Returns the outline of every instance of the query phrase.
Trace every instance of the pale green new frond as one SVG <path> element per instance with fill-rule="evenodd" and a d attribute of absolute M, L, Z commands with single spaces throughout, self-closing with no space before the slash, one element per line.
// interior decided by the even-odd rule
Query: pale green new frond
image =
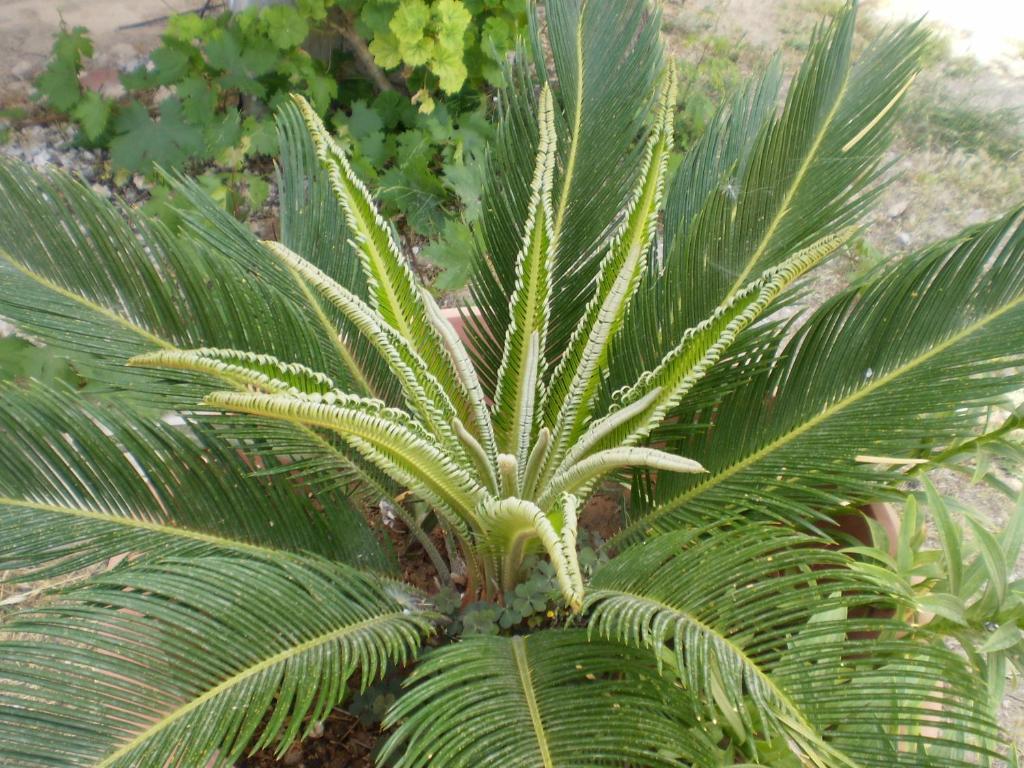
<path fill-rule="evenodd" d="M 805 765 L 886 768 L 893 766 L 968 766 L 991 756 L 982 740 L 994 737 L 997 730 L 983 710 L 983 689 L 962 660 L 943 646 L 905 639 L 905 625 L 892 620 L 865 618 L 867 606 L 883 609 L 901 601 L 858 571 L 844 556 L 823 549 L 815 539 L 777 526 L 749 523 L 737 526 L 687 530 L 661 536 L 626 551 L 598 572 L 587 599 L 591 634 L 646 649 L 678 677 L 693 707 L 707 718 L 728 724 L 738 742 L 752 736 L 786 745 Z M 963 750 L 960 759 L 945 756 L 943 743 L 955 743 Z M 920 728 L 938 728 L 943 739 L 929 738 Z M 889 734 L 902 733 L 896 753 Z"/>
<path fill-rule="evenodd" d="M 605 370 L 610 343 L 621 327 L 623 319 L 641 278 L 658 223 L 664 188 L 664 179 L 673 142 L 676 81 L 674 68 L 669 67 L 664 75 L 655 126 L 646 146 L 638 184 L 627 207 L 623 223 L 612 239 L 597 278 L 595 292 L 552 377 L 546 403 L 545 423 L 553 430 L 553 441 L 548 457 L 549 466 L 556 466 L 573 440 L 578 438 L 588 419 Z"/>
<path fill-rule="evenodd" d="M 112 406 L 91 406 L 75 400 L 69 392 L 2 390 L 0 397 L 0 509 L 0 569 L 7 579 L 41 579 L 67 574 L 123 554 L 139 557 L 233 552 L 248 555 L 306 552 L 382 571 L 391 570 L 392 560 L 344 493 L 297 484 L 279 470 L 285 465 L 272 455 L 258 460 L 240 453 L 204 423 L 173 427 L 155 417 Z M 255 478 L 252 473 L 261 468 L 268 474 Z"/>
<path fill-rule="evenodd" d="M 709 765 L 715 751 L 707 738 L 684 727 L 683 720 L 689 709 L 684 693 L 657 673 L 654 662 L 637 650 L 587 638 L 585 631 L 549 630 L 522 637 L 470 637 L 426 655 L 410 677 L 410 686 L 385 719 L 385 727 L 397 726 L 380 758 L 393 760 L 396 768 L 443 766 L 447 768 L 592 768 L 628 765 L 662 768 Z"/>
<path fill-rule="evenodd" d="M 366 302 L 369 296 L 361 262 L 350 239 L 345 215 L 334 196 L 326 170 L 321 165 L 311 138 L 298 108 L 289 101 L 279 107 L 276 118 L 281 156 L 277 176 L 280 204 L 280 242 L 331 277 Z M 340 381 L 346 391 L 376 397 L 392 404 L 399 403 L 396 382 L 375 348 L 360 336 L 341 313 L 334 311 L 322 296 L 316 296 L 307 282 L 296 276 L 295 280 L 319 320 L 335 338 L 335 345 L 351 374 L 350 381 Z"/>
<path fill-rule="evenodd" d="M 498 478 L 496 474 L 498 458 L 501 454 L 496 454 L 493 459 L 489 455 L 473 434 L 468 431 L 461 421 L 456 419 L 453 424 L 456 435 L 461 442 L 476 470 L 481 481 L 486 484 L 493 494 L 497 494 L 499 490 Z"/>
<path fill-rule="evenodd" d="M 302 97 L 295 95 L 293 99 L 309 130 L 318 158 L 327 171 L 332 188 L 345 212 L 350 236 L 362 261 L 371 305 L 385 323 L 395 330 L 425 361 L 429 370 L 453 396 L 459 393 L 457 376 L 437 334 L 431 325 L 423 322 L 425 311 L 416 279 L 403 256 L 391 228 L 380 214 L 364 183 L 357 177 L 343 149 L 339 147 L 324 126 L 318 115 Z M 460 418 L 467 421 L 470 415 L 463 399 L 459 398 L 456 402 Z"/>
<path fill-rule="evenodd" d="M 515 578 L 528 544 L 534 539 L 539 540 L 550 559 L 566 603 L 575 611 L 579 611 L 583 598 L 583 586 L 575 546 L 577 526 L 577 500 L 565 493 L 558 501 L 555 519 L 561 518 L 562 530 L 557 530 L 553 522 L 535 503 L 517 498 L 509 498 L 485 503 L 479 515 L 485 543 L 504 558 L 508 571 L 502 575 L 504 584 L 509 588 L 516 583 Z"/>
<path fill-rule="evenodd" d="M 346 215 L 349 231 L 363 264 L 373 308 L 406 339 L 413 342 L 423 334 L 414 330 L 417 324 L 415 312 L 420 308 L 419 296 L 414 275 L 407 265 L 391 228 L 381 216 L 374 201 L 365 185 L 356 175 L 345 153 L 332 138 L 317 114 L 303 97 L 295 95 L 293 99 L 305 122 L 321 164 L 326 167 L 333 190 Z"/>
<path fill-rule="evenodd" d="M 0 764 L 30 768 L 135 768 L 142 766 L 206 766 L 212 758 L 218 766 L 230 765 L 250 747 L 274 746 L 282 753 L 346 696 L 348 683 L 357 673 L 364 688 L 394 665 L 408 663 L 431 628 L 434 617 L 381 582 L 350 568 L 314 558 L 221 557 L 169 558 L 110 572 L 4 624 L 0 641 Z"/>
<path fill-rule="evenodd" d="M 422 419 L 435 434 L 443 438 L 447 448 L 463 458 L 461 448 L 451 426 L 457 415 L 452 399 L 410 343 L 389 325 L 383 322 L 378 314 L 357 296 L 346 289 L 321 270 L 280 243 L 265 242 L 266 248 L 305 281 L 351 324 L 354 329 L 377 351 L 401 386 L 408 407 Z"/>
<path fill-rule="evenodd" d="M 511 85 L 497 94 L 501 120 L 487 159 L 480 229 L 484 246 L 477 255 L 470 295 L 480 314 L 467 325 L 485 390 L 493 396 L 505 335 L 512 318 L 508 299 L 514 288 L 523 226 L 530 214 L 530 172 L 537 148 L 536 99 L 546 78 L 554 87 L 558 156 L 553 192 L 555 254 L 554 292 L 559 296 L 559 311 L 551 319 L 544 356 L 551 361 L 564 352 L 590 298 L 606 240 L 615 229 L 633 191 L 644 148 L 643 139 L 656 94 L 658 76 L 664 69 L 660 32 L 660 10 L 645 0 L 619 0 L 613 3 L 560 0 L 538 13 L 539 6 L 532 8 L 534 40 L 532 53 L 522 52 L 505 75 Z M 549 47 L 539 42 L 543 27 Z M 553 64 L 553 75 L 544 71 Z"/>
<path fill-rule="evenodd" d="M 439 508 L 447 511 L 446 519 L 466 534 L 466 520 L 470 520 L 487 494 L 477 480 L 451 458 L 417 422 L 403 412 L 385 407 L 378 401 L 370 401 L 352 396 L 336 396 L 331 393 L 322 397 L 310 396 L 305 398 L 254 393 L 217 392 L 207 396 L 206 403 L 228 410 L 276 418 L 334 430 L 386 473 L 410 487 Z"/>
<path fill-rule="evenodd" d="M 551 432 L 547 427 L 541 427 L 530 453 L 523 473 L 522 490 L 524 498 L 534 498 L 541 471 L 550 448 Z"/>
<path fill-rule="evenodd" d="M 193 350 L 171 350 L 139 355 L 127 361 L 129 366 L 191 370 L 234 381 L 244 387 L 249 386 L 268 392 L 282 394 L 324 394 L 336 390 L 334 383 L 328 376 L 297 363 L 284 363 L 273 356 L 244 351 L 209 348 L 201 348 Z"/>
<path fill-rule="evenodd" d="M 497 447 L 487 401 L 472 360 L 468 351 L 452 325 L 443 315 L 432 295 L 424 288 L 422 294 L 429 321 L 443 341 L 464 392 L 469 401 L 474 416 L 472 425 L 482 441 L 490 469 L 489 473 L 493 475 L 493 463 L 497 454 Z"/>
<path fill-rule="evenodd" d="M 748 505 L 793 522 L 812 523 L 826 507 L 876 498 L 881 489 L 901 482 L 899 469 L 858 462 L 857 456 L 924 456 L 978 429 L 978 410 L 1023 386 L 1024 342 L 1024 216 L 1018 211 L 878 271 L 870 280 L 847 289 L 818 309 L 780 349 L 768 367 L 717 404 L 714 428 L 673 442 L 672 448 L 701 462 L 710 473 L 699 478 L 673 477 L 658 485 L 655 508 L 622 531 L 620 540 L 634 540 L 652 531 L 668 531 L 684 523 Z"/>
<path fill-rule="evenodd" d="M 493 412 L 493 419 L 501 449 L 517 457 L 524 466 L 526 461 L 525 452 L 529 450 L 537 421 L 535 409 L 543 399 L 539 394 L 543 385 L 547 328 L 549 322 L 553 258 L 552 243 L 552 190 L 556 145 L 551 91 L 546 87 L 542 93 L 538 116 L 540 137 L 531 189 L 530 214 L 521 237 L 522 246 L 516 263 L 516 282 L 510 298 L 511 320 L 506 331 L 502 361 L 498 371 Z"/>
<path fill-rule="evenodd" d="M 656 449 L 637 447 L 619 447 L 598 451 L 556 473 L 549 482 L 545 484 L 543 493 L 538 500 L 538 505 L 544 508 L 564 492 L 575 493 L 586 496 L 599 478 L 617 470 L 632 467 L 683 473 L 701 473 L 705 471 L 698 462 Z"/>
<path fill-rule="evenodd" d="M 214 425 L 219 438 L 235 442 L 245 450 L 259 457 L 282 457 L 283 464 L 259 469 L 253 474 L 262 475 L 285 474 L 316 491 L 327 490 L 346 495 L 355 504 L 369 509 L 384 499 L 394 498 L 402 491 L 396 482 L 364 458 L 338 435 L 330 431 L 277 419 L 247 415 L 235 418 L 219 412 L 205 420 Z"/>
<path fill-rule="evenodd" d="M 598 449 L 599 445 L 614 444 L 615 436 L 629 435 L 628 428 L 630 424 L 642 423 L 650 419 L 651 414 L 658 404 L 663 389 L 656 386 L 648 393 L 634 402 L 616 409 L 590 425 L 587 430 L 573 446 L 563 461 L 562 466 L 571 468 Z"/>
<path fill-rule="evenodd" d="M 743 329 L 752 324 L 787 286 L 838 248 L 851 235 L 849 230 L 825 238 L 793 256 L 781 265 L 770 270 L 723 306 L 710 318 L 686 333 L 680 343 L 662 361 L 656 369 L 647 372 L 633 385 L 615 395 L 615 407 L 632 408 L 636 415 L 629 419 L 602 420 L 591 427 L 592 432 L 607 435 L 599 440 L 588 432 L 579 440 L 582 446 L 607 447 L 633 444 L 649 435 L 688 390 L 693 387 L 722 356 Z M 573 447 L 561 466 L 566 468 L 585 457 Z"/>

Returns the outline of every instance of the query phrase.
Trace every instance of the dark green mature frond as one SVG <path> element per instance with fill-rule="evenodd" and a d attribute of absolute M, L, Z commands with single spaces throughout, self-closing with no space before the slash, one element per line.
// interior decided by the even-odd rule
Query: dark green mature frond
<path fill-rule="evenodd" d="M 881 34 L 852 64 L 851 55 L 856 9 L 851 3 L 827 26 L 819 27 L 801 70 L 789 88 L 785 107 L 777 114 L 773 104 L 779 87 L 778 70 L 773 66 L 759 83 L 752 83 L 712 123 L 708 131 L 688 153 L 674 179 L 667 197 L 664 264 L 653 264 L 639 292 L 623 338 L 648 338 L 652 343 L 640 345 L 619 344 L 614 382 L 621 387 L 655 362 L 682 332 L 702 321 L 713 309 L 755 275 L 824 235 L 856 222 L 876 197 L 883 155 L 891 137 L 890 127 L 900 101 L 916 73 L 927 34 L 916 25 Z"/>
<path fill-rule="evenodd" d="M 281 462 L 270 458 L 257 462 L 223 442 L 214 430 L 198 422 L 174 427 L 158 419 L 111 406 L 90 406 L 73 400 L 68 392 L 52 394 L 40 389 L 27 392 L 9 389 L 0 393 L 0 571 L 15 571 L 5 578 L 40 578 L 69 573 L 119 555 L 159 556 L 232 552 L 247 555 L 306 552 L 377 570 L 392 570 L 392 561 L 346 496 L 336 491 L 318 492 L 292 481 Z M 258 469 L 279 471 L 264 478 L 251 476 Z"/>
<path fill-rule="evenodd" d="M 455 768 L 514 766 L 554 768 L 586 768 L 631 764 L 662 768 L 704 764 L 713 750 L 706 737 L 686 729 L 684 717 L 690 708 L 683 692 L 658 674 L 652 659 L 635 650 L 600 641 L 589 642 L 585 631 L 546 631 L 519 637 L 473 637 L 428 654 L 410 678 L 411 689 L 401 697 L 384 724 L 397 726 L 381 757 L 394 759 L 396 768 L 434 765 Z"/>
<path fill-rule="evenodd" d="M 120 211 L 85 187 L 58 172 L 42 174 L 9 160 L 0 159 L 0 312 L 24 332 L 36 336 L 107 382 L 159 389 L 162 394 L 174 394 L 176 389 L 158 385 L 150 373 L 122 367 L 132 355 L 155 349 L 208 346 L 254 349 L 298 361 L 329 373 L 335 370 L 330 340 L 317 333 L 300 310 L 268 287 L 248 279 L 240 269 L 212 252 L 173 238 L 162 228 L 129 211 Z M 193 402 L 198 389 L 178 386 L 178 398 Z"/>
<path fill-rule="evenodd" d="M 347 694 L 347 683 L 357 671 L 364 688 L 392 665 L 408 662 L 431 629 L 432 616 L 383 584 L 348 567 L 313 558 L 252 556 L 245 558 L 216 557 L 170 558 L 110 572 L 4 624 L 0 642 L 0 763 L 25 768 L 136 768 L 143 766 L 229 766 L 249 747 L 278 746 L 281 751 L 325 716 Z"/>
<path fill-rule="evenodd" d="M 674 73 L 661 56 L 657 5 L 644 0 L 552 0 L 530 14 L 534 51 L 509 64 L 500 130 L 486 169 L 466 345 L 400 252 L 400 240 L 324 123 L 301 97 L 280 111 L 282 242 L 262 242 L 186 178 L 173 179 L 185 226 L 179 236 L 97 199 L 79 184 L 0 161 L 0 315 L 101 375 L 114 394 L 84 406 L 76 393 L 0 391 L 0 531 L 0 569 L 19 579 L 64 575 L 107 562 L 85 586 L 49 595 L 0 628 L 0 763 L 36 768 L 230 768 L 247 749 L 287 748 L 343 698 L 354 675 L 363 686 L 412 656 L 442 618 L 424 609 L 424 596 L 383 576 L 394 563 L 347 498 L 359 480 L 365 500 L 389 499 L 444 581 L 515 623 L 507 637 L 465 636 L 430 655 L 384 723 L 395 730 L 375 760 L 399 768 L 689 768 L 755 764 L 817 768 L 960 768 L 989 762 L 998 736 L 973 654 L 961 659 L 938 638 L 891 617 L 920 608 L 907 584 L 833 550 L 815 523 L 892 490 L 900 461 L 946 455 L 994 400 L 1024 386 L 1024 209 L 867 277 L 813 313 L 793 314 L 799 279 L 843 244 L 876 191 L 891 120 L 918 64 L 924 36 L 914 27 L 884 34 L 851 66 L 855 0 L 819 31 L 781 110 L 778 62 L 719 114 L 666 189 L 675 109 Z M 580 515 L 598 482 L 635 472 L 633 519 L 608 548 L 618 556 L 599 569 L 581 568 Z M 1020 525 L 1004 548 L 978 527 L 983 556 L 958 578 L 980 584 L 988 568 L 998 598 Z M 524 589 L 581 629 L 528 630 Z M 139 399 L 182 416 L 131 410 Z"/>
<path fill-rule="evenodd" d="M 553 190 L 555 255 L 553 289 L 560 298 L 560 310 L 552 320 L 544 355 L 553 360 L 563 352 L 584 311 L 605 249 L 598 247 L 612 233 L 631 194 L 644 151 L 642 138 L 663 63 L 659 39 L 660 13 L 643 0 L 602 3 L 566 0 L 545 7 L 545 22 L 556 78 L 552 78 L 554 89 L 559 162 Z M 469 317 L 469 327 L 480 375 L 489 394 L 493 394 L 510 314 L 508 299 L 514 288 L 516 259 L 524 225 L 529 214 L 530 168 L 538 146 L 535 89 L 547 74 L 533 71 L 523 55 L 506 78 L 513 84 L 500 95 L 502 116 L 497 139 L 489 154 L 483 202 L 482 232 L 485 249 L 479 255 L 471 286 L 472 301 L 480 308 L 479 318 Z"/>
<path fill-rule="evenodd" d="M 921 456 L 975 429 L 977 408 L 994 402 L 1024 383 L 1024 218 L 1017 212 L 878 272 L 868 283 L 851 287 L 817 310 L 780 351 L 772 366 L 724 399 L 715 410 L 714 426 L 675 445 L 679 451 L 701 462 L 710 474 L 695 480 L 671 477 L 657 487 L 657 508 L 625 529 L 619 540 L 635 540 L 647 532 L 671 530 L 688 520 L 718 518 L 728 509 L 756 508 L 795 521 L 813 519 L 822 507 L 869 498 L 895 479 L 892 472 L 858 460 L 859 456 Z"/>
<path fill-rule="evenodd" d="M 842 555 L 823 549 L 817 539 L 776 526 L 748 523 L 734 527 L 692 529 L 659 536 L 620 555 L 596 574 L 587 602 L 591 635 L 647 649 L 678 676 L 693 708 L 710 720 L 728 723 L 738 746 L 754 735 L 786 745 L 807 765 L 826 767 L 967 766 L 991 756 L 982 742 L 998 732 L 986 713 L 984 690 L 961 659 L 941 645 L 901 639 L 907 627 L 898 621 L 855 617 L 902 603 L 902 596 L 888 594 Z M 954 758 L 944 751 L 949 744 L 959 745 L 963 755 Z"/>

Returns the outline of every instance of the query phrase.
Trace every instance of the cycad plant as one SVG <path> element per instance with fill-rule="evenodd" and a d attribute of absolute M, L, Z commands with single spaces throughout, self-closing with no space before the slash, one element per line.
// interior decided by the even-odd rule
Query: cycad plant
<path fill-rule="evenodd" d="M 0 396 L 0 568 L 13 580 L 57 579 L 62 584 L 0 626 L 0 764 L 20 767 L 227 767 L 251 749 L 289 747 L 339 703 L 389 670 L 411 668 L 377 757 L 380 765 L 537 768 L 600 766 L 962 766 L 994 759 L 1000 738 L 975 668 L 922 630 L 894 618 L 913 612 L 913 595 L 837 548 L 827 523 L 838 513 L 898 490 L 903 466 L 943 455 L 976 429 L 978 413 L 1020 385 L 1024 351 L 1024 228 L 1020 211 L 879 269 L 814 310 L 803 310 L 803 277 L 844 243 L 877 194 L 890 125 L 925 42 L 915 27 L 885 33 L 852 63 L 853 7 L 819 29 L 781 107 L 778 64 L 730 100 L 672 173 L 675 79 L 659 45 L 658 13 L 641 0 L 552 0 L 509 72 L 490 158 L 465 340 L 418 281 L 341 148 L 302 100 L 281 109 L 280 242 L 260 242 L 186 180 L 177 181 L 186 229 L 179 235 L 97 198 L 74 180 L 0 163 L 0 315 L 68 357 L 91 384 L 87 391 L 6 388 Z M 464 571 L 462 602 L 501 601 L 525 578 L 527 557 L 550 561 L 564 603 L 545 625 L 453 639 L 431 595 L 403 582 L 374 510 L 384 499 L 433 558 L 441 581 Z M 576 542 L 588 496 L 611 483 L 632 485 L 629 519 L 607 546 L 611 560 L 585 580 Z"/>

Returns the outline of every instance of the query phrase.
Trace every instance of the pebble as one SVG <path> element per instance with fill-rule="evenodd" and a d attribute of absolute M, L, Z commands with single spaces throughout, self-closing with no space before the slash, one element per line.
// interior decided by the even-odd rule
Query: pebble
<path fill-rule="evenodd" d="M 138 50 L 131 44 L 122 42 L 112 45 L 106 52 L 106 58 L 111 61 L 119 68 L 123 71 L 129 71 L 140 65 L 144 57 L 140 56 Z"/>
<path fill-rule="evenodd" d="M 303 761 L 303 749 L 301 743 L 296 743 L 286 753 L 281 761 L 284 766 L 299 766 Z"/>
<path fill-rule="evenodd" d="M 137 175 L 127 187 L 115 189 L 109 178 L 105 152 L 74 146 L 75 131 L 70 125 L 54 123 L 49 125 L 28 125 L 11 131 L 8 141 L 0 146 L 0 154 L 20 160 L 39 170 L 58 168 L 84 181 L 95 192 L 105 198 L 122 197 L 132 204 L 144 198 L 143 191 L 150 186 L 141 175 Z"/>
<path fill-rule="evenodd" d="M 896 219 L 901 217 L 906 211 L 908 207 L 908 204 L 905 200 L 890 207 L 887 212 L 887 216 L 891 219 Z"/>
<path fill-rule="evenodd" d="M 21 80 L 27 80 L 34 76 L 37 67 L 30 61 L 26 60 L 22 60 L 15 64 L 11 69 L 10 74 L 15 78 Z"/>

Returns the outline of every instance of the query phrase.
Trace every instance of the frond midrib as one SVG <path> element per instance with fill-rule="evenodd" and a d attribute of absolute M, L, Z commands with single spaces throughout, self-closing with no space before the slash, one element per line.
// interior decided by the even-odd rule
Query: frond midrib
<path fill-rule="evenodd" d="M 156 722 L 96 765 L 95 768 L 113 768 L 117 762 L 160 732 L 222 693 L 276 665 L 307 652 L 315 648 L 341 639 L 349 635 L 356 634 L 376 624 L 386 624 L 397 619 L 401 619 L 407 615 L 405 611 L 400 610 L 378 615 L 351 625 L 326 633 L 284 650 L 230 677 Z"/>
<path fill-rule="evenodd" d="M 305 279 L 293 268 L 289 266 L 289 271 L 313 310 L 315 315 L 327 334 L 345 366 L 365 395 L 381 399 L 380 394 L 375 391 L 348 346 L 343 342 L 339 331 L 330 320 L 325 312 L 320 299 L 313 292 Z"/>
<path fill-rule="evenodd" d="M 544 768 L 555 768 L 548 743 L 545 728 L 537 701 L 526 651 L 526 639 L 520 635 L 512 638 L 512 648 L 517 670 L 536 738 L 538 747 Z"/>
<path fill-rule="evenodd" d="M 849 70 L 847 70 L 834 102 L 815 137 L 813 142 L 796 173 L 764 235 L 742 271 L 726 293 L 727 297 L 733 295 L 746 281 L 767 249 L 770 243 L 789 211 L 789 207 L 799 188 L 810 169 L 840 107 L 847 92 L 849 81 Z"/>
<path fill-rule="evenodd" d="M 103 316 L 103 317 L 165 349 L 176 349 L 174 345 L 143 327 L 132 322 L 112 310 L 81 295 L 69 290 L 46 278 L 15 260 L 7 251 L 0 249 L 0 259 L 37 284 L 67 299 Z"/>
<path fill-rule="evenodd" d="M 814 416 L 700 484 L 677 496 L 622 530 L 614 539 L 620 541 L 629 536 L 638 529 L 679 508 L 693 498 L 724 481 L 780 448 L 879 389 L 935 357 L 1024 303 L 1024 293 L 1017 298 L 933 346 L 923 353 L 899 366 L 843 399 L 822 410 Z"/>
<path fill-rule="evenodd" d="M 584 85 L 585 71 L 583 34 L 584 26 L 583 21 L 586 10 L 586 2 L 580 10 L 579 19 L 577 27 L 577 54 L 576 58 L 577 88 L 573 126 L 571 132 L 570 148 L 563 177 L 562 191 L 553 227 L 552 247 L 556 252 L 563 228 L 575 172 L 582 128 L 582 119 L 584 96 Z"/>
<path fill-rule="evenodd" d="M 164 535 L 189 539 L 223 548 L 240 550 L 279 557 L 288 551 L 263 546 L 184 528 L 126 517 L 107 512 L 0 496 L 0 506 L 21 507 L 103 522 Z"/>

